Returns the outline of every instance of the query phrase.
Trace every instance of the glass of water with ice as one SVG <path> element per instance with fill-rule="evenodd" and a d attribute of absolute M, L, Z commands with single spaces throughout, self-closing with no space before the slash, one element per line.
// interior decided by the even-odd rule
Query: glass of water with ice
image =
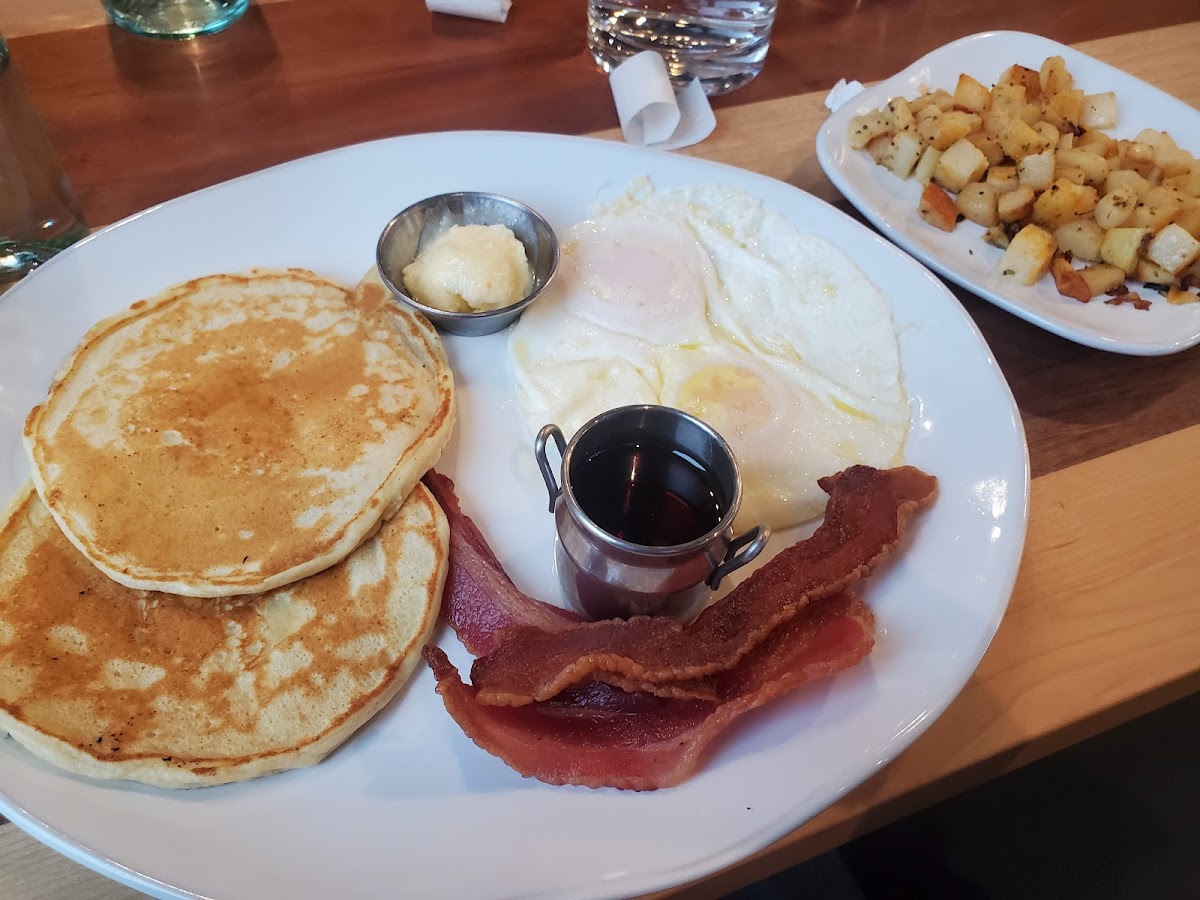
<path fill-rule="evenodd" d="M 671 80 L 679 87 L 698 77 L 708 95 L 722 94 L 746 84 L 761 72 L 768 51 L 770 35 L 778 7 L 778 0 L 588 0 L 588 36 L 590 51 L 602 69 L 608 71 L 636 53 L 652 49 L 664 57 Z"/>

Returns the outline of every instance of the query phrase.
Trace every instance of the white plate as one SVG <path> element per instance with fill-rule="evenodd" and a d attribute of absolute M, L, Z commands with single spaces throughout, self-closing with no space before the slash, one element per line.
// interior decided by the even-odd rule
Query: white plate
<path fill-rule="evenodd" d="M 1200 113 L 1185 103 L 1132 76 L 1059 43 L 1034 35 L 1016 32 L 989 32 L 964 38 L 933 51 L 898 74 L 854 96 L 831 114 L 817 135 L 817 155 L 823 170 L 846 198 L 889 238 L 957 284 L 1026 320 L 1080 344 L 1108 351 L 1137 355 L 1162 355 L 1184 350 L 1200 342 L 1200 304 L 1173 306 L 1153 291 L 1132 285 L 1153 304 L 1149 311 L 1136 310 L 1131 305 L 1111 306 L 1098 299 L 1084 304 L 1058 294 L 1049 275 L 1028 288 L 1000 278 L 995 267 L 1003 251 L 982 242 L 983 228 L 967 220 L 949 234 L 925 223 L 916 212 L 921 187 L 914 181 L 901 181 L 864 152 L 850 149 L 847 138 L 850 118 L 880 107 L 896 95 L 914 99 L 925 86 L 953 91 L 960 73 L 966 72 L 987 85 L 994 84 L 1006 68 L 1016 62 L 1038 70 L 1047 56 L 1062 55 L 1078 86 L 1087 93 L 1114 91 L 1118 106 L 1118 127 L 1107 132 L 1116 137 L 1130 138 L 1146 127 L 1168 131 L 1181 147 L 1200 154 Z"/>
<path fill-rule="evenodd" d="M 911 548 L 868 589 L 880 625 L 878 646 L 865 664 L 746 716 L 709 753 L 698 775 L 677 789 L 641 793 L 549 786 L 521 777 L 468 741 L 445 712 L 424 665 L 398 699 L 320 766 L 231 786 L 176 792 L 73 778 L 35 760 L 11 740 L 0 740 L 0 811 L 63 854 L 157 896 L 223 898 L 627 896 L 679 884 L 735 862 L 796 827 L 873 773 L 914 740 L 956 695 L 986 649 L 1009 599 L 1025 535 L 1029 475 L 1024 436 L 1010 391 L 978 333 L 948 291 L 924 268 L 840 212 L 797 189 L 745 171 L 613 143 L 541 135 L 457 133 L 401 138 L 355 146 L 291 163 L 175 200 L 105 230 L 48 263 L 0 303 L 0 494 L 10 496 L 28 476 L 18 436 L 25 412 L 40 398 L 60 360 L 94 321 L 176 281 L 211 272 L 298 264 L 352 284 L 371 264 L 376 237 L 393 212 L 427 195 L 464 188 L 496 191 L 527 201 L 562 231 L 588 214 L 597 194 L 617 192 L 645 173 L 661 188 L 714 182 L 742 189 L 843 247 L 892 297 L 913 413 L 908 460 L 941 478 L 941 497 L 915 530 Z M 551 557 L 553 527 L 527 436 L 514 404 L 501 335 L 447 340 L 460 391 L 460 424 L 440 467 L 456 478 L 460 494 L 520 586 L 544 598 L 556 596 Z M 460 666 L 469 659 L 450 633 L 439 638 Z"/>

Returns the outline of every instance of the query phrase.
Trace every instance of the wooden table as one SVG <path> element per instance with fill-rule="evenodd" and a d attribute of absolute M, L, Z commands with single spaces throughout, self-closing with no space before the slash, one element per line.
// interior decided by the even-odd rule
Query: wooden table
<path fill-rule="evenodd" d="M 956 291 L 990 343 L 1017 399 L 1029 440 L 1033 476 L 1032 511 L 1025 555 L 1008 614 L 976 673 L 946 713 L 898 760 L 814 820 L 756 856 L 678 892 L 687 896 L 715 896 L 794 864 L 914 810 L 1200 689 L 1200 417 L 1200 350 L 1154 359 L 1120 357 L 1087 349 L 1050 335 L 961 291 Z M 467 126 L 619 136 L 607 83 L 586 54 L 582 1 L 518 0 L 506 26 L 429 15 L 413 0 L 261 0 L 226 33 L 182 45 L 137 39 L 104 24 L 97 0 L 0 0 L 0 26 L 93 224 L 101 225 L 178 194 L 301 155 L 370 138 Z M 1200 25 L 1194 0 L 1164 0 L 1136 9 L 1138 33 L 1117 33 L 1132 13 L 1116 0 L 1060 3 L 1016 0 L 983 14 L 983 5 L 922 0 L 784 0 L 766 70 L 755 83 L 716 102 L 718 130 L 689 153 L 763 172 L 845 206 L 816 163 L 813 146 L 825 92 L 840 76 L 878 80 L 948 40 L 993 27 L 1039 32 L 1123 68 L 1194 105 L 1200 104 Z M 9 824 L 0 824 L 0 897 L 130 897 L 132 892 L 52 853 Z"/>

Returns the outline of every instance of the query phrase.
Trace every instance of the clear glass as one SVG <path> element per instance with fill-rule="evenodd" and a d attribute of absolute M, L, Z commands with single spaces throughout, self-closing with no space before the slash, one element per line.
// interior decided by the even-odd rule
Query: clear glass
<path fill-rule="evenodd" d="M 651 49 L 663 56 L 673 82 L 679 87 L 699 77 L 706 94 L 717 95 L 743 86 L 760 73 L 768 52 L 770 35 L 778 7 L 778 0 L 588 0 L 588 46 L 597 62 L 606 72 L 636 53 Z"/>
<path fill-rule="evenodd" d="M 219 31 L 229 26 L 242 16 L 249 4 L 249 0 L 101 0 L 110 19 L 118 26 L 133 33 L 154 37 L 185 39 Z"/>
<path fill-rule="evenodd" d="M 11 281 L 65 247 L 86 235 L 88 231 L 72 190 L 37 114 L 30 103 L 18 73 L 11 63 L 7 46 L 0 36 L 0 282 Z"/>

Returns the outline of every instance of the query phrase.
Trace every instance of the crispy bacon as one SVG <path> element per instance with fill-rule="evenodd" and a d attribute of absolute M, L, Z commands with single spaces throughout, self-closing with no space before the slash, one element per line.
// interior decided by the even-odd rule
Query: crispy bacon
<path fill-rule="evenodd" d="M 462 512 L 451 479 L 431 470 L 422 480 L 432 492 L 451 523 L 449 562 L 441 614 L 471 653 L 479 657 L 494 650 L 497 632 L 515 626 L 527 626 L 549 634 L 583 621 L 579 615 L 537 600 L 519 591 L 509 578 L 473 520 Z"/>
<path fill-rule="evenodd" d="M 689 681 L 732 669 L 774 631 L 814 600 L 846 590 L 875 569 L 899 542 L 911 516 L 936 496 L 936 479 L 910 466 L 883 471 L 857 465 L 818 482 L 830 496 L 823 523 L 810 538 L 790 546 L 686 627 L 669 618 L 649 617 L 568 624 L 555 621 L 552 628 L 514 624 L 495 637 L 492 651 L 474 661 L 471 676 L 477 702 L 484 705 L 515 706 L 549 700 L 565 689 L 600 672 L 654 684 Z"/>
<path fill-rule="evenodd" d="M 629 693 L 595 681 L 582 682 L 550 700 L 517 707 L 489 706 L 478 702 L 475 688 L 465 684 L 442 650 L 430 644 L 424 654 L 437 677 L 438 690 L 451 716 L 475 743 L 520 773 L 549 783 L 645 790 L 677 785 L 695 771 L 704 747 L 736 718 L 811 679 L 849 668 L 867 656 L 873 645 L 873 617 L 864 602 L 844 592 L 815 604 L 775 630 L 734 668 L 714 676 L 715 701 L 661 699 L 645 693 Z"/>

